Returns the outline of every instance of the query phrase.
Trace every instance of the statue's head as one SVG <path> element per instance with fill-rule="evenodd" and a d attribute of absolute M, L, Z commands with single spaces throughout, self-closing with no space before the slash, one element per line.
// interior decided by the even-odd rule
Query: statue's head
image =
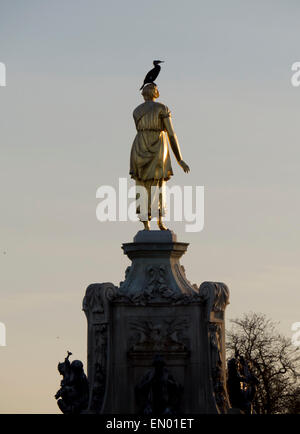
<path fill-rule="evenodd" d="M 145 101 L 154 100 L 158 98 L 159 96 L 159 92 L 157 87 L 156 84 L 152 83 L 145 85 L 142 91 L 142 95 L 143 95 Z"/>
<path fill-rule="evenodd" d="M 238 370 L 238 360 L 235 358 L 233 358 L 228 361 L 228 374 L 231 375 L 231 376 L 236 374 Z"/>
<path fill-rule="evenodd" d="M 60 375 L 64 375 L 65 371 L 65 363 L 61 362 L 58 364 L 58 370 L 60 374 Z"/>
<path fill-rule="evenodd" d="M 71 367 L 73 371 L 73 372 L 77 373 L 81 373 L 83 370 L 83 365 L 81 361 L 79 360 L 75 360 L 71 363 Z"/>

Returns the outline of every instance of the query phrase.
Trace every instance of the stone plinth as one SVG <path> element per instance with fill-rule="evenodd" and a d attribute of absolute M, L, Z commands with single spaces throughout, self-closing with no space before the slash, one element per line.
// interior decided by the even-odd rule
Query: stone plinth
<path fill-rule="evenodd" d="M 132 260 L 132 264 L 126 271 L 126 277 L 125 281 L 121 283 L 120 288 L 121 292 L 130 296 L 137 296 L 142 293 L 145 295 L 154 292 L 163 295 L 164 291 L 169 294 L 194 294 L 197 290 L 197 285 L 193 286 L 186 278 L 183 266 L 180 265 L 179 260 L 186 251 L 189 243 L 177 242 L 177 238 L 175 234 L 169 230 L 165 231 L 148 231 L 144 230 L 138 232 L 134 239 L 134 243 L 125 243 L 122 247 L 126 255 Z"/>
<path fill-rule="evenodd" d="M 124 253 L 131 259 L 132 263 L 125 272 L 125 280 L 117 287 L 111 283 L 93 284 L 88 287 L 82 304 L 88 320 L 88 377 L 90 385 L 89 412 L 112 414 L 156 412 L 158 414 L 164 411 L 180 414 L 197 413 L 227 413 L 228 401 L 225 384 L 225 349 L 224 312 L 229 296 L 228 288 L 223 283 L 205 282 L 199 288 L 188 281 L 179 260 L 189 247 L 187 243 L 177 242 L 175 234 L 170 231 L 139 231 L 132 242 L 123 244 Z M 161 402 L 157 392 L 160 388 L 165 391 Z"/>

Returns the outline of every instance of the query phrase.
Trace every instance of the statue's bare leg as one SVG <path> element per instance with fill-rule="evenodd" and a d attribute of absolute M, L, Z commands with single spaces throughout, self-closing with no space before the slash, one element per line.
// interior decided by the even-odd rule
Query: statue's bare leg
<path fill-rule="evenodd" d="M 149 221 L 143 221 L 144 226 L 144 230 L 150 230 L 150 226 Z"/>
<path fill-rule="evenodd" d="M 151 216 L 152 215 L 148 214 L 148 221 L 143 221 L 144 226 L 144 230 L 150 230 L 150 226 Z"/>
<path fill-rule="evenodd" d="M 160 212 L 159 211 L 159 216 L 157 222 L 158 226 L 160 230 L 168 230 L 168 229 L 164 224 L 162 220 L 162 217 Z"/>

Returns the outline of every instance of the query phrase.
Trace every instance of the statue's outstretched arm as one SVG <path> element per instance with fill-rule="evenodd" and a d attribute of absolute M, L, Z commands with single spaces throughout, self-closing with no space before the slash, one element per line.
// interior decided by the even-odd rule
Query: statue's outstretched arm
<path fill-rule="evenodd" d="M 172 150 L 178 162 L 182 161 L 182 156 L 180 148 L 177 137 L 174 130 L 171 117 L 170 116 L 163 118 L 165 128 L 168 135 L 168 136 Z"/>
<path fill-rule="evenodd" d="M 165 129 L 168 135 L 170 145 L 178 163 L 182 167 L 185 172 L 189 172 L 189 166 L 183 161 L 181 152 L 177 137 L 174 130 L 171 118 L 169 115 L 168 117 L 164 117 L 163 121 L 164 123 Z"/>

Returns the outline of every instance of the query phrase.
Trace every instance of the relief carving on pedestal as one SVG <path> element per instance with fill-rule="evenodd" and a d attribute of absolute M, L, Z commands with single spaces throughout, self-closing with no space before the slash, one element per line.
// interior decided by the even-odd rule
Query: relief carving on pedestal
<path fill-rule="evenodd" d="M 203 282 L 200 286 L 199 290 L 199 294 L 206 306 L 205 312 L 206 314 L 206 320 L 208 321 L 210 317 L 211 312 L 219 313 L 223 313 L 226 307 L 229 302 L 229 291 L 228 287 L 224 283 L 218 282 Z"/>
<path fill-rule="evenodd" d="M 222 326 L 224 319 L 223 315 L 226 307 L 229 302 L 229 289 L 224 283 L 214 282 L 203 282 L 199 289 L 199 294 L 203 301 L 205 318 L 207 325 L 209 356 L 209 365 L 212 387 L 215 399 L 215 403 L 217 408 L 220 413 L 226 413 L 229 405 L 226 387 L 226 370 L 224 364 L 225 355 L 224 354 L 224 348 L 222 348 L 222 335 L 223 331 Z M 216 313 L 219 318 L 220 323 L 210 321 Z"/>
<path fill-rule="evenodd" d="M 130 332 L 131 332 L 128 343 L 129 351 L 132 352 L 170 352 L 174 351 L 185 352 L 189 350 L 189 341 L 185 331 L 189 326 L 188 318 L 182 318 L 157 318 L 149 320 L 145 320 L 144 318 L 137 318 L 130 322 Z"/>
<path fill-rule="evenodd" d="M 154 358 L 152 364 L 152 368 L 144 374 L 140 381 L 135 388 L 137 403 L 139 407 L 139 412 L 145 415 L 176 415 L 179 411 L 180 401 L 182 396 L 183 388 L 175 379 L 166 366 L 164 359 L 158 354 Z"/>
<path fill-rule="evenodd" d="M 212 384 L 217 407 L 221 413 L 226 413 L 228 408 L 228 399 L 226 391 L 225 369 L 224 369 L 222 356 L 221 337 L 221 328 L 219 324 L 210 322 L 208 327 L 209 333 L 210 357 L 210 364 Z"/>
<path fill-rule="evenodd" d="M 91 411 L 100 412 L 104 397 L 106 385 L 107 373 L 108 334 L 109 330 L 109 303 L 115 296 L 117 289 L 112 283 L 104 283 L 102 284 L 93 284 L 88 286 L 83 302 L 83 309 L 87 317 L 89 330 L 88 356 L 89 366 L 88 376 L 89 376 L 90 389 L 89 410 Z"/>
<path fill-rule="evenodd" d="M 164 265 L 149 265 L 146 269 L 146 274 L 144 286 L 141 291 L 131 294 L 126 294 L 123 289 L 128 286 L 128 281 L 129 269 L 126 273 L 126 280 L 121 283 L 120 290 L 115 293 L 114 302 L 126 303 L 131 303 L 135 305 L 140 305 L 144 306 L 150 303 L 167 303 L 170 305 L 184 305 L 192 303 L 202 303 L 203 299 L 196 287 L 196 285 L 190 285 L 185 276 L 184 269 L 181 265 L 179 269 L 176 264 L 175 267 L 177 276 L 183 286 L 183 283 L 187 291 L 185 293 L 181 292 L 176 292 L 170 287 L 167 267 Z M 130 273 L 131 277 L 129 284 L 133 277 L 133 273 Z"/>
<path fill-rule="evenodd" d="M 132 303 L 136 305 L 145 305 L 150 302 L 165 301 L 169 300 L 176 295 L 170 288 L 168 284 L 168 275 L 166 267 L 163 265 L 149 265 L 146 269 L 146 273 L 144 287 L 143 289 L 135 294 L 124 294 L 124 287 L 128 287 L 127 277 L 129 274 L 129 270 L 125 281 L 121 283 L 120 290 L 117 295 L 118 295 L 115 299 L 116 302 L 128 302 Z"/>
<path fill-rule="evenodd" d="M 148 299 L 159 297 L 167 297 L 173 294 L 172 290 L 169 288 L 167 280 L 167 271 L 165 265 L 149 265 L 146 269 L 146 284 L 143 290 L 144 296 L 150 298 Z"/>

